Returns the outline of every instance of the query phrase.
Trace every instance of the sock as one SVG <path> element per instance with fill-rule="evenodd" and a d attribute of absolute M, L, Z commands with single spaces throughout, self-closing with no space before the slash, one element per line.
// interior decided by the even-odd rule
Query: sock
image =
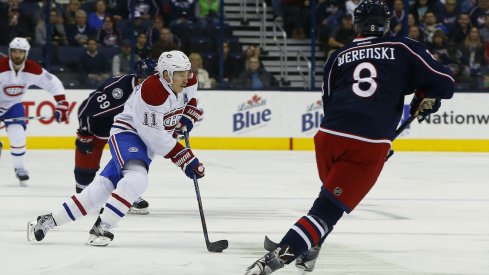
<path fill-rule="evenodd" d="M 7 133 L 9 138 L 11 151 L 12 160 L 14 165 L 14 169 L 24 168 L 24 163 L 26 148 L 26 137 L 25 130 L 22 125 L 18 124 L 10 124 L 7 128 Z"/>
<path fill-rule="evenodd" d="M 106 177 L 99 177 L 80 193 L 72 196 L 66 201 L 59 208 L 52 212 L 57 225 L 61 225 L 75 220 L 88 214 L 99 210 L 110 195 L 114 188 L 112 183 Z"/>

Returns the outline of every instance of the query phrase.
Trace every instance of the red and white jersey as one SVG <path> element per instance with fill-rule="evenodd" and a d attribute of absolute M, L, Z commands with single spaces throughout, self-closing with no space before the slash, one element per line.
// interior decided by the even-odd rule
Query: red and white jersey
<path fill-rule="evenodd" d="M 39 64 L 31 60 L 27 59 L 17 73 L 13 68 L 13 65 L 11 61 L 8 57 L 0 57 L 0 116 L 6 112 L 14 105 L 21 102 L 24 94 L 30 86 L 35 85 L 47 91 L 54 96 L 60 95 L 64 95 L 64 88 L 60 80 L 55 76 L 51 74 L 40 66 Z"/>
<path fill-rule="evenodd" d="M 167 83 L 156 74 L 146 78 L 140 85 L 136 86 L 134 91 L 125 104 L 123 112 L 117 115 L 114 119 L 114 123 L 111 130 L 111 135 L 126 131 L 134 132 L 143 140 L 148 149 L 148 157 L 152 159 L 156 155 L 166 156 L 175 146 L 177 141 L 172 135 L 177 124 L 179 122 L 185 107 L 189 102 L 196 105 L 196 101 L 195 97 L 197 92 L 198 82 L 195 75 L 188 81 L 187 85 L 180 94 L 175 94 Z"/>

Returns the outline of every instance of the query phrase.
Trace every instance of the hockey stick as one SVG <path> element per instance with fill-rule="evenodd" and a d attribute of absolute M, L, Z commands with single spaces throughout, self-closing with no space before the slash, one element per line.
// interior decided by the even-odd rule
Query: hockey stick
<path fill-rule="evenodd" d="M 197 178 L 195 174 L 193 177 L 194 186 L 198 203 L 200 216 L 205 240 L 207 249 L 210 252 L 222 252 L 223 250 L 228 248 L 228 241 L 226 240 L 220 240 L 215 242 L 211 242 L 209 241 L 207 229 L 203 209 L 200 193 Z M 186 146 L 189 150 L 190 149 L 190 145 L 189 141 L 188 132 L 187 131 L 183 132 L 185 140 Z"/>
<path fill-rule="evenodd" d="M 9 122 L 21 121 L 34 120 L 48 120 L 54 118 L 54 116 L 49 117 L 41 116 L 29 116 L 27 117 L 21 117 L 11 118 L 3 119 L 0 121 Z"/>
<path fill-rule="evenodd" d="M 402 123 L 396 131 L 394 137 L 392 141 L 393 141 L 409 126 L 417 117 L 413 115 L 411 115 L 407 120 Z M 391 148 L 386 158 L 386 162 L 394 153 L 394 152 Z M 419 119 L 418 118 L 419 122 L 423 121 L 425 117 L 420 118 L 422 119 Z"/>

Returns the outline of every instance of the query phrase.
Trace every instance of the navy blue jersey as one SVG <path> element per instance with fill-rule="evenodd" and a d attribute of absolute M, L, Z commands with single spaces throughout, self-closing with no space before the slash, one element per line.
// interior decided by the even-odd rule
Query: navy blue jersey
<path fill-rule="evenodd" d="M 411 94 L 416 90 L 425 92 L 425 98 L 432 98 L 447 99 L 452 97 L 454 90 L 454 81 L 448 69 L 433 58 L 430 54 L 419 42 L 403 37 L 370 37 L 356 40 L 352 43 L 334 52 L 329 58 L 324 67 L 323 88 L 323 100 L 324 118 L 321 124 L 322 128 L 331 130 L 342 135 L 358 138 L 365 138 L 373 140 L 392 140 L 397 126 L 401 118 L 402 114 L 405 95 Z"/>
<path fill-rule="evenodd" d="M 86 131 L 93 134 L 98 137 L 103 138 L 108 138 L 113 119 L 115 116 L 123 111 L 124 104 L 132 93 L 136 84 L 136 75 L 132 74 L 119 76 L 110 78 L 105 81 L 82 102 L 78 110 L 79 131 Z"/>

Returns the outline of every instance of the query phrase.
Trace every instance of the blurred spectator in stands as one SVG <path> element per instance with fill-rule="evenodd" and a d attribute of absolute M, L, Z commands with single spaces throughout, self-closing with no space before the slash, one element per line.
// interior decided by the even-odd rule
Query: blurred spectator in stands
<path fill-rule="evenodd" d="M 390 31 L 393 36 L 403 35 L 403 24 L 406 14 L 405 10 L 404 9 L 404 4 L 403 0 L 395 0 L 393 4 L 393 8 L 392 17 L 390 23 Z"/>
<path fill-rule="evenodd" d="M 470 14 L 477 6 L 477 0 L 461 0 L 461 5 L 460 3 L 461 11 L 462 12 Z"/>
<path fill-rule="evenodd" d="M 233 57 L 231 54 L 230 48 L 230 44 L 227 40 L 223 44 L 223 57 L 224 61 L 223 72 L 223 81 L 226 87 L 234 78 L 238 76 L 241 71 L 242 66 L 239 64 L 242 64 L 241 58 L 238 58 L 238 56 Z"/>
<path fill-rule="evenodd" d="M 121 44 L 121 52 L 113 57 L 112 64 L 112 72 L 113 76 L 119 76 L 117 75 L 127 74 L 131 72 L 131 44 L 130 40 L 123 40 Z M 139 56 L 135 55 L 135 59 L 134 61 L 136 62 L 140 60 Z"/>
<path fill-rule="evenodd" d="M 479 0 L 478 6 L 472 11 L 471 16 L 471 20 L 472 26 L 479 28 L 483 28 L 485 23 L 485 15 L 489 15 L 489 0 Z"/>
<path fill-rule="evenodd" d="M 159 14 L 159 7 L 156 0 L 134 0 L 135 4 L 135 6 L 134 15 L 138 14 L 143 20 L 144 21 L 149 20 L 156 15 Z M 133 13 L 130 5 L 131 1 L 127 1 L 128 5 L 127 8 L 129 12 L 129 17 L 130 19 Z"/>
<path fill-rule="evenodd" d="M 170 30 L 169 28 L 163 27 L 160 31 L 160 38 L 157 42 L 153 44 L 151 49 L 150 52 L 150 57 L 156 60 L 158 59 L 161 54 L 162 53 L 168 51 L 175 50 L 179 50 L 180 46 L 174 42 L 175 40 L 174 35 Z"/>
<path fill-rule="evenodd" d="M 344 6 L 344 2 L 339 0 L 327 0 L 320 3 L 317 7 L 317 12 L 318 32 L 320 41 L 323 42 L 320 47 L 324 50 L 331 32 L 337 28 L 341 25 L 341 18 L 345 15 Z"/>
<path fill-rule="evenodd" d="M 414 15 L 414 16 L 418 22 L 422 22 L 424 17 L 426 13 L 429 9 L 428 2 L 428 0 L 416 0 L 410 7 L 410 13 Z"/>
<path fill-rule="evenodd" d="M 429 11 L 425 13 L 423 22 L 424 23 L 420 24 L 420 29 L 422 30 L 424 37 L 425 41 L 431 43 L 432 41 L 433 35 L 436 30 L 442 30 L 444 34 L 448 33 L 447 29 L 442 23 L 438 23 L 436 20 L 436 16 L 435 16 L 434 12 Z"/>
<path fill-rule="evenodd" d="M 422 35 L 421 31 L 418 26 L 414 25 L 412 26 L 410 26 L 408 30 L 408 34 L 407 37 L 408 37 L 419 42 L 423 43 L 424 39 L 423 35 Z"/>
<path fill-rule="evenodd" d="M 260 47 L 259 46 L 254 44 L 251 44 L 246 47 L 246 48 L 243 55 L 244 64 L 242 64 L 242 70 L 246 69 L 247 60 L 252 57 L 257 57 L 260 61 L 260 66 L 263 67 L 265 67 L 264 66 L 260 59 L 261 51 Z"/>
<path fill-rule="evenodd" d="M 352 15 L 346 14 L 342 19 L 341 26 L 335 29 L 332 33 L 328 40 L 329 52 L 327 56 L 333 51 L 344 46 L 345 45 L 351 43 L 355 37 L 355 33 L 353 28 Z"/>
<path fill-rule="evenodd" d="M 121 40 L 121 35 L 115 23 L 113 18 L 110 16 L 106 16 L 103 21 L 103 26 L 98 31 L 96 37 L 97 41 L 101 46 L 108 47 L 118 47 L 119 44 L 122 39 Z"/>
<path fill-rule="evenodd" d="M 345 3 L 345 9 L 347 14 L 350 14 L 354 19 L 354 9 L 364 0 L 347 0 Z"/>
<path fill-rule="evenodd" d="M 106 5 L 104 1 L 102 0 L 98 0 L 95 4 L 95 11 L 91 13 L 89 13 L 88 18 L 88 23 L 89 27 L 95 30 L 101 29 L 103 25 L 103 21 L 107 14 L 106 13 Z"/>
<path fill-rule="evenodd" d="M 408 14 L 407 22 L 408 26 L 408 28 L 412 26 L 416 26 L 419 27 L 419 23 L 413 14 Z"/>
<path fill-rule="evenodd" d="M 80 2 L 77 0 L 70 0 L 63 14 L 65 28 L 66 26 L 75 24 L 76 20 L 76 13 L 79 9 L 80 11 Z"/>
<path fill-rule="evenodd" d="M 288 35 L 295 39 L 304 39 L 306 36 L 305 28 L 306 30 L 306 23 L 308 23 L 307 19 L 310 18 L 309 4 L 309 0 L 283 0 L 284 18 L 284 28 Z"/>
<path fill-rule="evenodd" d="M 149 57 L 150 51 L 150 50 L 147 45 L 147 37 L 145 33 L 141 33 L 136 37 L 135 52 L 137 56 L 139 56 L 140 59 L 144 59 L 148 57 Z"/>
<path fill-rule="evenodd" d="M 24 37 L 28 39 L 28 40 L 32 40 L 34 36 L 33 31 L 28 20 L 25 20 L 25 17 L 21 14 L 19 9 L 17 5 L 8 5 L 6 15 L 7 13 L 6 21 L 3 21 L 1 29 L 3 34 L 0 39 L 3 43 L 1 44 L 7 44 L 15 37 Z"/>
<path fill-rule="evenodd" d="M 98 86 L 102 80 L 104 80 L 110 76 L 110 64 L 105 56 L 98 52 L 98 47 L 97 42 L 94 38 L 89 38 L 87 42 L 87 50 L 81 57 L 79 63 L 80 67 L 80 71 L 79 69 L 81 83 L 88 88 L 94 88 Z"/>
<path fill-rule="evenodd" d="M 283 6 L 282 0 L 271 0 L 271 4 L 274 16 L 274 21 L 278 23 L 281 26 L 283 26 L 283 19 L 284 15 Z"/>
<path fill-rule="evenodd" d="M 67 41 L 66 38 L 66 34 L 62 18 L 54 8 L 50 12 L 51 36 L 51 44 L 54 46 L 60 46 L 65 45 Z M 35 46 L 44 46 L 47 41 L 47 30 L 46 25 L 44 20 L 42 20 L 37 23 L 35 31 Z"/>
<path fill-rule="evenodd" d="M 458 9 L 457 8 L 457 0 L 445 0 L 444 8 L 441 12 L 441 13 L 438 18 L 437 16 L 437 21 L 440 22 L 447 27 L 448 33 L 453 30 L 454 27 L 456 23 L 458 14 L 460 13 Z"/>
<path fill-rule="evenodd" d="M 258 57 L 250 57 L 246 62 L 246 71 L 245 71 L 233 81 L 234 87 L 238 89 L 249 89 L 254 90 L 271 89 L 277 87 L 277 82 L 273 76 L 273 75 L 260 66 L 260 61 Z"/>
<path fill-rule="evenodd" d="M 197 75 L 198 83 L 198 88 L 202 88 L 207 89 L 215 88 L 216 84 L 216 81 L 212 78 L 209 77 L 209 75 L 208 71 L 203 68 L 203 61 L 201 55 L 198 53 L 193 52 L 188 56 L 191 64 L 191 72 Z"/>
<path fill-rule="evenodd" d="M 153 21 L 153 24 L 149 27 L 147 31 L 148 44 L 151 48 L 152 47 L 153 43 L 157 42 L 160 38 L 160 34 L 165 25 L 163 16 L 161 15 L 156 15 Z"/>
<path fill-rule="evenodd" d="M 196 11 L 195 13 L 198 20 L 197 25 L 198 23 L 199 28 L 205 28 L 210 25 L 213 24 L 218 24 L 219 22 L 219 4 L 220 0 L 198 0 L 198 2 L 196 6 Z"/>
<path fill-rule="evenodd" d="M 117 0 L 107 0 L 105 1 L 106 5 L 106 13 L 111 15 L 114 19 L 116 22 L 120 20 L 127 19 L 129 18 L 128 5 L 131 1 Z"/>
<path fill-rule="evenodd" d="M 170 22 L 169 26 L 172 28 L 180 24 L 189 23 L 193 23 L 195 20 L 195 8 L 196 2 L 193 0 L 171 0 L 170 5 L 170 19 L 169 17 Z"/>
<path fill-rule="evenodd" d="M 484 58 L 485 50 L 480 38 L 479 30 L 475 27 L 471 27 L 470 31 L 465 40 L 461 49 L 462 53 L 462 63 L 466 65 L 470 68 L 470 74 L 472 82 L 470 87 L 477 87 L 482 80 L 482 68 L 487 65 Z"/>
<path fill-rule="evenodd" d="M 68 25 L 66 28 L 66 34 L 69 45 L 74 46 L 85 46 L 89 37 L 95 36 L 96 32 L 87 25 L 87 15 L 85 11 L 80 9 L 76 12 L 75 17 L 75 25 Z"/>
<path fill-rule="evenodd" d="M 457 21 L 455 25 L 448 37 L 451 42 L 458 45 L 459 44 L 463 42 L 467 36 L 471 28 L 470 19 L 469 15 L 466 13 L 461 13 L 458 17 Z"/>
<path fill-rule="evenodd" d="M 489 15 L 488 13 L 485 17 L 485 25 L 484 27 L 480 29 L 480 33 L 481 39 L 483 43 L 489 43 Z"/>

